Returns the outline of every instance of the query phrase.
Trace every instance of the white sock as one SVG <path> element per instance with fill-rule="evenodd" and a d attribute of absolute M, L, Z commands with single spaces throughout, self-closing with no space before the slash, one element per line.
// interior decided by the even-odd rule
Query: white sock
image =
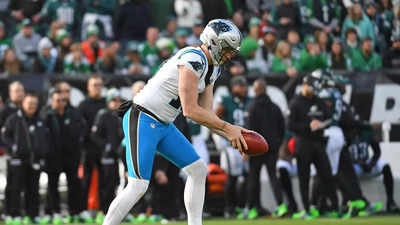
<path fill-rule="evenodd" d="M 205 193 L 205 184 L 207 173 L 207 168 L 204 162 L 200 159 L 195 162 L 183 168 L 183 171 L 188 175 L 185 187 L 184 194 L 184 201 L 187 213 L 188 219 L 188 225 L 202 225 L 202 215 Z"/>
<path fill-rule="evenodd" d="M 106 216 L 104 220 L 103 225 L 116 225 L 120 224 L 123 219 L 136 202 L 144 195 L 147 189 L 149 184 L 149 180 L 141 180 L 134 178 L 129 177 L 127 186 L 125 187 L 111 203 Z"/>

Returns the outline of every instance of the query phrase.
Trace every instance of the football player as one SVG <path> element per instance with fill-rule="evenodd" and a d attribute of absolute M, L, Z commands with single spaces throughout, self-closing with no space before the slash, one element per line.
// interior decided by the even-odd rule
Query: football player
<path fill-rule="evenodd" d="M 205 191 L 205 182 L 207 174 L 207 167 L 189 142 L 177 129 L 172 123 L 182 111 L 184 116 L 200 124 L 205 126 L 229 140 L 232 146 L 242 152 L 248 148 L 241 132 L 251 132 L 243 128 L 221 120 L 212 110 L 213 94 L 213 85 L 215 81 L 221 74 L 220 66 L 233 57 L 239 52 L 242 39 L 239 29 L 229 20 L 216 19 L 209 22 L 200 36 L 202 43 L 201 47 L 187 47 L 180 50 L 162 65 L 160 69 L 138 94 L 134 97 L 132 102 L 127 102 L 121 106 L 121 114 L 123 114 L 123 128 L 127 145 L 126 156 L 129 177 L 128 184 L 122 192 L 115 198 L 111 204 L 103 224 L 108 225 L 118 225 L 131 208 L 142 196 L 146 191 L 148 187 L 155 153 L 157 152 L 183 170 L 188 175 L 184 192 L 184 199 L 189 225 L 201 225 Z"/>

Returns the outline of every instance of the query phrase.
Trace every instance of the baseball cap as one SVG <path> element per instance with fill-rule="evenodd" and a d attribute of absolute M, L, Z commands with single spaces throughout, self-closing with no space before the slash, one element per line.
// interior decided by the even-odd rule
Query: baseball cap
<path fill-rule="evenodd" d="M 268 33 L 275 34 L 277 33 L 275 32 L 277 32 L 275 28 L 267 26 L 266 26 L 264 27 L 263 27 L 262 31 L 264 35 Z"/>
<path fill-rule="evenodd" d="M 22 22 L 22 26 L 32 26 L 33 25 L 32 21 L 28 18 L 24 19 Z"/>
<path fill-rule="evenodd" d="M 305 44 L 311 43 L 315 43 L 315 38 L 311 35 L 309 35 L 305 37 L 305 42 L 304 40 Z"/>
<path fill-rule="evenodd" d="M 182 28 L 178 28 L 175 33 L 175 35 L 174 33 L 175 37 L 179 37 L 186 36 L 186 38 L 189 34 L 189 33 L 186 29 Z"/>
<path fill-rule="evenodd" d="M 250 28 L 254 26 L 259 26 L 261 22 L 259 18 L 257 17 L 252 17 L 249 22 L 249 23 L 248 27 Z"/>
<path fill-rule="evenodd" d="M 129 41 L 127 45 L 127 52 L 136 52 L 140 51 L 138 49 L 138 43 L 135 41 Z"/>
<path fill-rule="evenodd" d="M 94 24 L 90 24 L 87 29 L 87 35 L 88 37 L 92 35 L 97 35 L 99 34 L 99 30 L 97 26 Z"/>
<path fill-rule="evenodd" d="M 112 88 L 108 90 L 106 96 L 106 101 L 107 103 L 111 101 L 116 98 L 120 98 L 121 96 L 119 91 L 117 90 L 119 89 L 113 88 Z"/>
<path fill-rule="evenodd" d="M 246 78 L 243 76 L 237 76 L 232 78 L 230 83 L 231 85 L 231 87 L 238 85 L 242 86 L 246 86 L 248 85 L 247 82 Z"/>
<path fill-rule="evenodd" d="M 69 32 L 65 29 L 58 29 L 56 33 L 56 40 L 59 44 L 65 37 L 69 37 L 70 36 Z"/>

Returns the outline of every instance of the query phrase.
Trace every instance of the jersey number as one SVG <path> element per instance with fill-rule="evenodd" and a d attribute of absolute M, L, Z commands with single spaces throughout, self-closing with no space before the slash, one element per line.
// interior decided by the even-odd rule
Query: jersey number
<path fill-rule="evenodd" d="M 181 102 L 179 97 L 175 99 L 173 99 L 168 103 L 176 109 L 179 110 L 181 110 Z"/>

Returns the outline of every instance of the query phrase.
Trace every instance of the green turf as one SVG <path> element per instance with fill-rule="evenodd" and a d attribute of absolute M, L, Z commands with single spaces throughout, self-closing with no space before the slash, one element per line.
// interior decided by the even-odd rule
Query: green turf
<path fill-rule="evenodd" d="M 282 219 L 268 219 L 246 220 L 229 220 L 221 219 L 205 220 L 203 224 L 206 225 L 260 225 L 328 225 L 332 224 L 339 225 L 400 225 L 400 216 L 379 216 L 375 217 L 355 218 L 346 220 L 340 219 L 326 219 L 304 220 Z M 187 222 L 170 222 L 166 225 L 183 225 L 187 224 Z M 159 224 L 161 223 L 143 223 L 143 225 Z M 122 225 L 133 225 L 128 223 Z"/>

